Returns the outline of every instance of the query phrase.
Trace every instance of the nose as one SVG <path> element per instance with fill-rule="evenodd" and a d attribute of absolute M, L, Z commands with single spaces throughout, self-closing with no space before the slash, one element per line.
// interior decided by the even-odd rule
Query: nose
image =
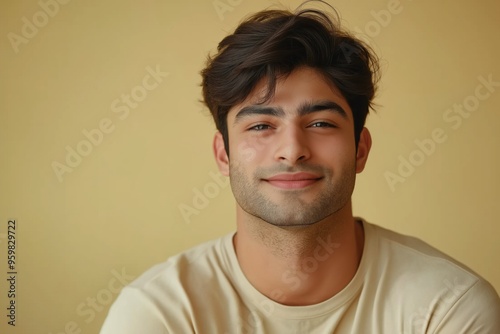
<path fill-rule="evenodd" d="M 276 141 L 275 160 L 290 165 L 294 165 L 300 162 L 307 161 L 310 157 L 310 152 L 306 136 L 302 129 L 298 126 L 294 126 L 290 125 L 281 129 L 278 137 L 277 135 Z"/>

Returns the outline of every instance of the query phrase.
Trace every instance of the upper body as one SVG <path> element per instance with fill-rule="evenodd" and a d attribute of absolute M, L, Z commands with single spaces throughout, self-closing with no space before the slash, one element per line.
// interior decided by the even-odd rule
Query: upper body
<path fill-rule="evenodd" d="M 288 333 L 362 333 L 381 334 L 394 333 L 423 334 L 500 333 L 500 305 L 498 297 L 492 287 L 478 275 L 449 257 L 417 239 L 401 235 L 362 221 L 365 238 L 362 259 L 354 277 L 346 287 L 334 296 L 318 304 L 305 306 L 288 306 L 270 299 L 255 289 L 242 272 L 233 245 L 234 233 L 196 247 L 152 268 L 123 290 L 111 310 L 100 334 L 127 334 L 146 333 L 150 334 L 183 333 Z M 304 279 L 320 266 L 329 256 L 343 247 L 328 240 L 319 240 L 316 255 L 305 262 L 299 272 L 285 272 L 282 278 L 287 287 L 275 288 L 274 295 L 278 300 L 286 297 L 287 292 L 298 288 Z"/>
<path fill-rule="evenodd" d="M 103 333 L 145 332 L 150 333 L 204 333 L 243 332 L 282 333 L 307 333 L 335 331 L 341 333 L 412 333 L 420 326 L 429 332 L 455 333 L 481 331 L 485 328 L 498 329 L 498 297 L 483 280 L 425 245 L 367 225 L 363 226 L 353 217 L 351 199 L 357 174 L 364 170 L 371 147 L 371 136 L 364 124 L 375 94 L 378 71 L 377 60 L 370 48 L 342 29 L 323 12 L 315 10 L 304 10 L 294 13 L 287 11 L 263 11 L 249 18 L 219 44 L 217 54 L 208 60 L 206 68 L 202 72 L 204 101 L 211 112 L 218 130 L 214 136 L 213 151 L 220 172 L 229 178 L 236 203 L 236 234 L 177 257 L 142 278 L 125 291 L 113 307 Z M 325 241 L 339 247 L 325 255 L 319 248 Z M 271 308 L 270 314 L 265 313 L 266 306 Z"/>

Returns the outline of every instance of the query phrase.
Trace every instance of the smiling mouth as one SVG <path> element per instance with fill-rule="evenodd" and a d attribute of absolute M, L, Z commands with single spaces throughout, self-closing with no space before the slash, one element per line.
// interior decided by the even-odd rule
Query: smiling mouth
<path fill-rule="evenodd" d="M 318 181 L 323 177 L 308 173 L 297 173 L 295 174 L 279 174 L 267 179 L 262 179 L 271 185 L 283 189 L 302 189 L 314 184 Z"/>

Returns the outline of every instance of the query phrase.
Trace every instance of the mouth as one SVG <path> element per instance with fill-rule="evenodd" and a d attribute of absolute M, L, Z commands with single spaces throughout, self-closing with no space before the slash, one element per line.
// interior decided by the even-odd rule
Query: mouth
<path fill-rule="evenodd" d="M 300 173 L 288 174 L 279 174 L 263 180 L 273 186 L 283 189 L 300 189 L 308 187 L 314 184 L 323 178 L 322 177 L 314 174 L 301 172 Z"/>

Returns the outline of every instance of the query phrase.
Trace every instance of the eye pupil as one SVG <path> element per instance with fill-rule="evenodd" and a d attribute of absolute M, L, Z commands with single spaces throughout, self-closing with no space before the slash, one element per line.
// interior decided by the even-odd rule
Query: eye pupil
<path fill-rule="evenodd" d="M 266 130 L 268 127 L 268 125 L 264 124 L 257 124 L 259 125 L 255 125 L 253 128 L 253 129 L 258 131 L 262 130 Z"/>

